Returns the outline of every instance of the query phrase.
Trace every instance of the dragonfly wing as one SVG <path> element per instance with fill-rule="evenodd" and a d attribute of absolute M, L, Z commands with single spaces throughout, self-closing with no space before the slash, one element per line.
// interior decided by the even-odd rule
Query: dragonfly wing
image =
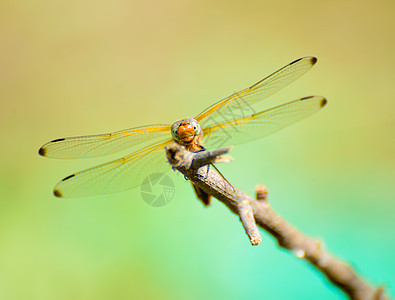
<path fill-rule="evenodd" d="M 207 128 L 203 128 L 205 146 L 209 149 L 225 147 L 226 146 L 239 144 L 255 140 L 271 134 L 308 116 L 318 111 L 325 106 L 327 101 L 324 97 L 318 96 L 309 96 L 292 101 L 267 110 L 245 117 L 236 119 L 218 124 Z"/>
<path fill-rule="evenodd" d="M 39 150 L 39 154 L 46 157 L 57 158 L 85 158 L 101 156 L 118 152 L 133 146 L 147 141 L 151 141 L 170 134 L 171 127 L 167 125 L 149 125 L 111 133 L 105 134 L 85 136 L 62 138 L 51 141 L 42 146 Z"/>
<path fill-rule="evenodd" d="M 145 177 L 154 174 L 167 172 L 170 168 L 167 162 L 164 147 L 172 141 L 169 139 L 160 143 L 156 143 L 141 150 L 135 152 L 125 157 L 103 164 L 81 171 L 66 177 L 57 184 L 54 189 L 54 195 L 57 197 L 71 198 L 89 196 L 122 191 L 134 188 L 140 185 Z"/>
<path fill-rule="evenodd" d="M 265 78 L 253 85 L 226 98 L 210 106 L 195 118 L 199 122 L 201 126 L 206 127 L 219 123 L 242 117 L 255 112 L 250 105 L 258 102 L 272 95 L 284 87 L 288 85 L 300 77 L 306 72 L 311 69 L 313 65 L 317 62 L 317 58 L 313 57 L 303 57 L 292 62 Z"/>

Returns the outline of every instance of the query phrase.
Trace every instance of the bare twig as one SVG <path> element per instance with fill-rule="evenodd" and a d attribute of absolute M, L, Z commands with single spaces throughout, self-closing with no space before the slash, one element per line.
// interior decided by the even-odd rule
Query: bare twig
<path fill-rule="evenodd" d="M 292 226 L 273 211 L 267 200 L 267 189 L 263 186 L 258 186 L 256 190 L 256 199 L 229 184 L 225 179 L 207 164 L 231 161 L 230 157 L 221 155 L 230 152 L 231 147 L 212 151 L 195 153 L 190 152 L 175 142 L 165 148 L 168 159 L 173 168 L 181 172 L 206 193 L 216 198 L 227 206 L 233 212 L 238 215 L 252 245 L 257 245 L 262 241 L 258 230 L 257 225 L 264 229 L 277 239 L 279 245 L 293 252 L 297 257 L 306 259 L 327 277 L 329 281 L 338 287 L 352 299 L 386 299 L 383 287 L 374 288 L 363 280 L 346 264 L 335 257 L 322 247 L 321 243 L 317 240 L 306 236 Z"/>

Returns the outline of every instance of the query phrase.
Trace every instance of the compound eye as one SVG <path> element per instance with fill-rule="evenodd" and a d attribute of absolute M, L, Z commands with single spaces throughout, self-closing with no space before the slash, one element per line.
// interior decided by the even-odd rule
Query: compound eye
<path fill-rule="evenodd" d="M 178 132 L 177 128 L 172 128 L 171 132 L 173 139 L 176 139 L 174 140 L 178 141 L 180 140 L 178 134 Z"/>
<path fill-rule="evenodd" d="M 195 135 L 199 135 L 201 130 L 200 124 L 195 120 L 192 120 L 190 124 L 192 125 L 194 129 Z"/>

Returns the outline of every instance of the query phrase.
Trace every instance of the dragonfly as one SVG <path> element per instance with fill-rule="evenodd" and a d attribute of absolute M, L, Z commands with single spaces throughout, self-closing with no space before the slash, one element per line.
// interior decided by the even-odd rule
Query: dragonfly
<path fill-rule="evenodd" d="M 70 198 L 90 196 L 123 191 L 138 187 L 144 178 L 153 174 L 163 174 L 170 168 L 165 155 L 164 147 L 173 142 L 183 145 L 190 151 L 202 151 L 223 146 L 235 145 L 253 141 L 266 136 L 317 112 L 326 105 L 327 101 L 323 96 L 310 96 L 301 98 L 258 112 L 253 109 L 253 105 L 267 98 L 297 79 L 310 69 L 318 60 L 314 57 L 302 57 L 292 62 L 256 83 L 217 102 L 207 108 L 194 118 L 181 119 L 171 125 L 165 124 L 148 125 L 105 134 L 60 138 L 51 141 L 43 145 L 38 152 L 43 157 L 67 159 L 98 157 L 115 153 L 135 147 L 133 152 L 121 158 L 69 175 L 57 183 L 53 191 L 54 196 L 62 198 Z M 194 187 L 197 196 L 205 204 L 209 204 L 209 197 L 196 187 Z"/>

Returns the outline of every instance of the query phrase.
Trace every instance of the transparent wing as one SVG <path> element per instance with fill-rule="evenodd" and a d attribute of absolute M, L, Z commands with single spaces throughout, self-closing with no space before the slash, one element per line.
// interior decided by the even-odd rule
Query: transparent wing
<path fill-rule="evenodd" d="M 310 69 L 317 62 L 317 58 L 313 57 L 305 57 L 296 60 L 287 65 L 255 84 L 224 99 L 210 106 L 195 118 L 199 122 L 202 127 L 207 127 L 216 124 L 235 119 L 244 117 L 255 112 L 251 105 L 260 101 L 272 95 L 284 87 L 288 85 L 297 79 Z"/>
<path fill-rule="evenodd" d="M 51 141 L 42 146 L 39 150 L 39 154 L 46 157 L 57 158 L 87 158 L 101 156 L 118 152 L 147 141 L 152 141 L 158 138 L 163 137 L 169 134 L 171 127 L 167 125 L 149 125 L 111 133 L 105 134 L 85 136 L 62 138 Z"/>
<path fill-rule="evenodd" d="M 156 143 L 141 150 L 135 152 L 125 157 L 103 164 L 81 171 L 66 177 L 57 184 L 54 189 L 54 195 L 57 197 L 70 198 L 88 196 L 122 191 L 134 188 L 140 185 L 145 177 L 154 173 L 163 173 L 170 169 L 165 154 L 164 147 L 172 141 L 169 139 L 160 143 Z"/>
<path fill-rule="evenodd" d="M 245 117 L 236 119 L 208 127 L 203 129 L 204 144 L 206 148 L 211 149 L 244 143 L 258 139 L 273 133 L 306 117 L 318 111 L 325 106 L 327 101 L 324 97 L 318 96 L 309 96 L 292 101 L 264 111 Z"/>

